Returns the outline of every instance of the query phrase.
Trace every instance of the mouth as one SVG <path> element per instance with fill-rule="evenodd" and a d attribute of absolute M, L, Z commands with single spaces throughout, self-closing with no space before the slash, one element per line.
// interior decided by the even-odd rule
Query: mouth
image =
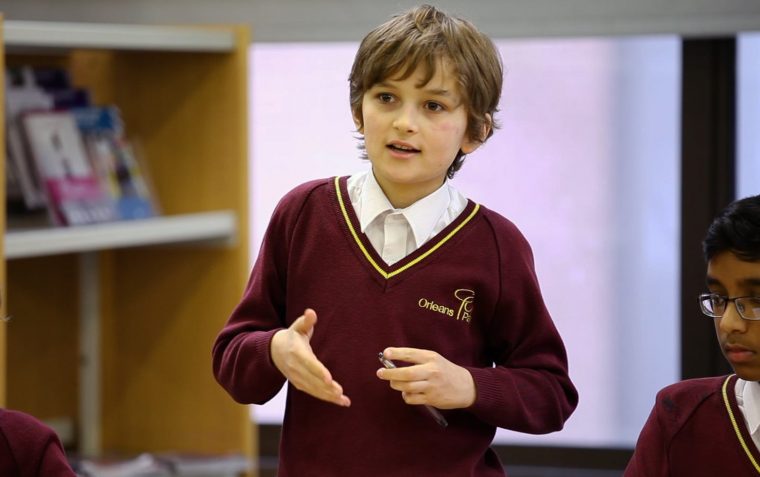
<path fill-rule="evenodd" d="M 386 147 L 392 151 L 400 153 L 405 154 L 419 153 L 421 151 L 409 144 L 400 142 L 390 142 Z"/>
<path fill-rule="evenodd" d="M 740 345 L 732 344 L 728 344 L 724 346 L 724 352 L 726 357 L 730 362 L 735 363 L 744 363 L 749 361 L 753 359 L 757 353 L 753 350 L 744 346 Z"/>

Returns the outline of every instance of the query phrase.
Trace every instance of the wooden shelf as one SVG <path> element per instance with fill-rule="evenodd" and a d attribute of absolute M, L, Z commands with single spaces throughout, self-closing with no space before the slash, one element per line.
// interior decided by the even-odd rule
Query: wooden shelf
<path fill-rule="evenodd" d="M 31 65 L 66 69 L 75 87 L 90 91 L 93 103 L 119 107 L 129 136 L 139 141 L 157 201 L 165 215 L 153 219 L 59 228 L 9 222 L 0 210 L 0 286 L 0 316 L 14 316 L 11 322 L 0 322 L 0 406 L 23 410 L 43 420 L 65 420 L 76 423 L 75 441 L 70 443 L 81 455 L 136 454 L 144 452 L 239 453 L 253 458 L 256 445 L 248 408 L 235 403 L 212 377 L 211 343 L 240 299 L 248 274 L 248 144 L 247 109 L 249 31 L 245 26 L 163 26 L 7 21 L 1 23 L 0 67 Z M 4 181 L 4 146 L 0 150 L 0 184 Z"/>
<path fill-rule="evenodd" d="M 5 21 L 3 34 L 6 49 L 11 50 L 18 48 L 72 49 L 145 50 L 209 52 L 226 52 L 233 51 L 236 45 L 235 38 L 231 30 L 221 30 L 177 27 L 138 25 L 66 23 L 23 21 Z"/>
<path fill-rule="evenodd" d="M 131 247 L 177 243 L 200 242 L 231 243 L 237 233 L 236 214 L 232 211 L 211 212 L 158 217 L 149 219 L 106 223 L 77 227 L 68 227 L 7 231 L 5 238 L 5 259 L 13 259 Z"/>

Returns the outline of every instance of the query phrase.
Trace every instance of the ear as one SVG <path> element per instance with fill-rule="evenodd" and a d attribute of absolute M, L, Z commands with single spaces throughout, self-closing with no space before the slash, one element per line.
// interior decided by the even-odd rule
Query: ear
<path fill-rule="evenodd" d="M 488 135 L 492 128 L 492 118 L 491 114 L 486 114 L 485 119 L 482 126 L 480 136 L 478 140 L 474 140 L 467 138 L 463 141 L 461 149 L 464 154 L 470 154 L 479 148 L 483 143 L 487 139 Z"/>
<path fill-rule="evenodd" d="M 480 139 L 480 143 L 484 143 L 492 129 L 493 125 L 492 114 L 486 113 L 485 118 L 482 129 Z"/>
<path fill-rule="evenodd" d="M 355 115 L 353 115 L 353 120 L 357 130 L 360 134 L 363 134 L 363 126 L 361 122 L 357 116 Z"/>

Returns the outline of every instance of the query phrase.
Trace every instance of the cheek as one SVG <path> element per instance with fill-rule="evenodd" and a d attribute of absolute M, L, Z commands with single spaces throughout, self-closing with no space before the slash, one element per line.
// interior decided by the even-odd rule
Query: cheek
<path fill-rule="evenodd" d="M 458 119 L 452 118 L 452 119 L 441 121 L 433 125 L 432 129 L 437 135 L 445 136 L 445 140 L 451 142 L 461 142 L 464 138 L 466 131 L 466 122 Z"/>
<path fill-rule="evenodd" d="M 438 123 L 433 126 L 433 130 L 438 132 L 443 133 L 454 135 L 459 135 L 463 133 L 464 128 L 459 122 L 455 121 L 443 121 Z"/>

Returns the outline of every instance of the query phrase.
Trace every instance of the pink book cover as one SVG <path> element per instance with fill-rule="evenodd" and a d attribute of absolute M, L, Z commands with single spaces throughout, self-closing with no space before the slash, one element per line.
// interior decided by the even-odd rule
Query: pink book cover
<path fill-rule="evenodd" d="M 22 122 L 27 145 L 47 197 L 51 217 L 56 225 L 82 225 L 115 220 L 118 218 L 114 202 L 102 188 L 98 177 L 87 157 L 80 133 L 74 118 L 70 113 L 63 111 L 49 111 L 45 112 L 30 112 L 23 115 Z"/>

